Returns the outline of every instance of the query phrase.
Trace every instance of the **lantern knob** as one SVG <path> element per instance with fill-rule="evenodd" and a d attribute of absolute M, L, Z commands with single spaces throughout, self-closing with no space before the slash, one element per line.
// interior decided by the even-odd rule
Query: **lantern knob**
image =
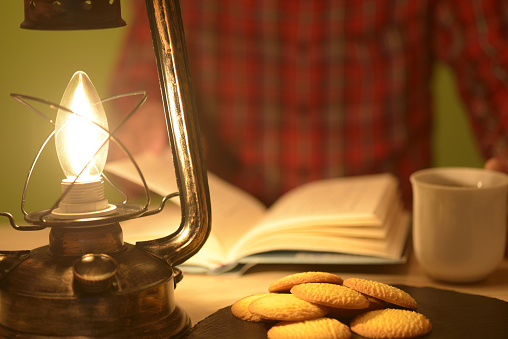
<path fill-rule="evenodd" d="M 110 256 L 105 254 L 97 254 L 91 253 L 82 256 L 74 263 L 73 268 L 74 282 L 86 292 L 95 293 L 99 293 L 107 291 L 110 288 L 117 270 L 118 266 L 117 262 Z"/>

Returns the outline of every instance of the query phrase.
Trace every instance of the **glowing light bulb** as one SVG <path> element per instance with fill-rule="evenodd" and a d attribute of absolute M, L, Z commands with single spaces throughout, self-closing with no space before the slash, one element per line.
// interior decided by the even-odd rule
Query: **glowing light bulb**
<path fill-rule="evenodd" d="M 116 209 L 116 205 L 110 205 L 104 195 L 104 183 L 101 176 L 107 159 L 109 144 L 107 118 L 100 98 L 91 81 L 84 72 L 78 71 L 72 77 L 63 95 L 60 105 L 72 111 L 58 109 L 55 125 L 55 144 L 59 161 L 66 177 L 62 182 L 62 191 L 64 196 L 58 207 L 51 214 L 58 218 L 71 219 L 101 216 L 113 213 Z"/>
<path fill-rule="evenodd" d="M 100 178 L 106 162 L 109 147 L 108 134 L 102 129 L 98 125 L 107 130 L 108 126 L 106 115 L 100 98 L 91 81 L 84 72 L 78 71 L 72 77 L 63 95 L 60 105 L 71 110 L 76 114 L 60 109 L 58 111 L 55 123 L 55 141 L 58 158 L 65 175 L 69 180 L 73 180 L 77 177 L 79 182 L 96 180 Z"/>

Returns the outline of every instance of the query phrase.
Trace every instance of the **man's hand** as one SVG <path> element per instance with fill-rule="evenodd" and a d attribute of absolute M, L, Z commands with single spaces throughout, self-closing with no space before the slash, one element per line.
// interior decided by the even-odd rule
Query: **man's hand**
<path fill-rule="evenodd" d="M 485 166 L 484 164 L 485 169 L 493 170 L 501 172 L 508 174 L 508 159 L 502 159 L 498 157 L 494 157 L 486 161 Z"/>

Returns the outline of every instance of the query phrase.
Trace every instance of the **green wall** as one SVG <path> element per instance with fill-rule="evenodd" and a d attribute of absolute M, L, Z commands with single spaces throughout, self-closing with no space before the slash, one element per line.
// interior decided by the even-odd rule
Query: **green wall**
<path fill-rule="evenodd" d="M 448 66 L 438 63 L 435 68 L 432 81 L 432 88 L 434 100 L 434 141 L 433 145 L 434 161 L 434 166 L 459 166 L 482 167 L 484 161 L 479 154 L 475 141 L 470 129 L 465 108 L 457 92 L 454 75 Z"/>
<path fill-rule="evenodd" d="M 66 32 L 51 32 L 22 30 L 18 28 L 23 19 L 23 6 L 20 0 L 2 0 L 0 4 L 0 12 L 2 16 L 0 23 L 0 116 L 0 157 L 1 161 L 0 182 L 0 210 L 13 212 L 21 222 L 20 202 L 23 185 L 31 163 L 38 149 L 49 133 L 51 129 L 49 124 L 10 97 L 8 93 L 18 93 L 35 96 L 58 103 L 65 88 L 73 73 L 78 70 L 83 70 L 89 75 L 101 96 L 108 96 L 108 86 L 119 48 L 126 28 L 103 30 Z M 436 121 L 435 150 L 435 164 L 439 166 L 455 165 L 468 166 L 482 166 L 482 161 L 477 154 L 464 117 L 463 107 L 457 97 L 452 74 L 444 65 L 437 66 L 434 79 Z M 59 183 L 63 175 L 50 144 L 34 173 L 34 178 L 29 191 L 27 208 L 31 211 L 42 208 L 48 208 L 48 199 L 55 199 L 59 192 Z M 124 18 L 128 23 L 129 13 L 124 0 Z"/>

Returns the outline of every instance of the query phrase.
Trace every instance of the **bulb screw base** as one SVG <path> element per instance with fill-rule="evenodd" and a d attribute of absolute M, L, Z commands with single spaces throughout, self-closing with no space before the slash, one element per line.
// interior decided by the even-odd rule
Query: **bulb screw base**
<path fill-rule="evenodd" d="M 83 182 L 75 182 L 72 180 L 66 179 L 61 182 L 62 191 L 65 195 L 58 208 L 53 211 L 52 215 L 58 218 L 65 219 L 72 219 L 81 218 L 102 216 L 111 214 L 115 212 L 116 206 L 108 204 L 108 200 L 105 198 L 104 191 L 104 181 L 100 178 L 96 180 Z"/>

